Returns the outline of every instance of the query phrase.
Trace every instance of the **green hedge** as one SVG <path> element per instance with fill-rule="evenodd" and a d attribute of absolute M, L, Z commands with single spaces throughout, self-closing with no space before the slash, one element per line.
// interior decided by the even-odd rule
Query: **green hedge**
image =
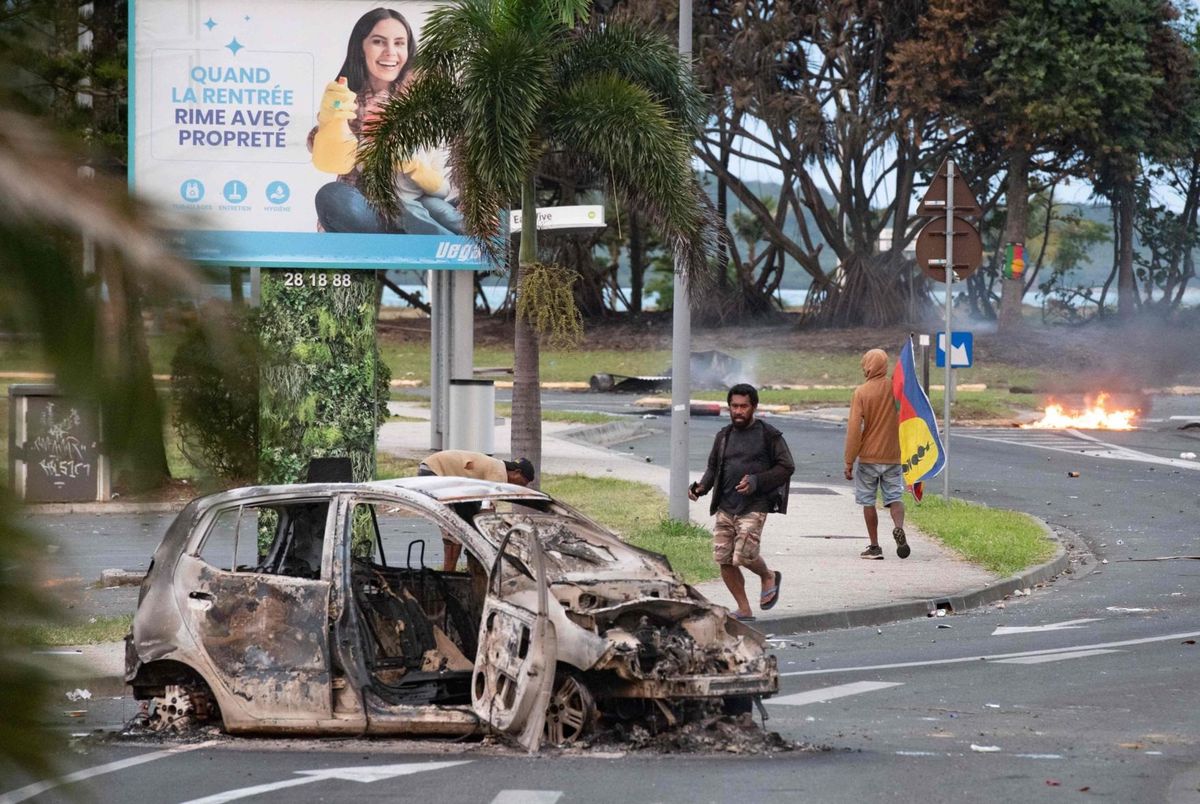
<path fill-rule="evenodd" d="M 387 415 L 389 371 L 380 358 L 376 340 L 376 279 L 373 271 L 296 271 L 272 270 L 263 272 L 259 325 L 260 355 L 259 481 L 266 483 L 288 483 L 302 480 L 311 457 L 350 457 L 356 482 L 374 478 L 376 431 Z"/>

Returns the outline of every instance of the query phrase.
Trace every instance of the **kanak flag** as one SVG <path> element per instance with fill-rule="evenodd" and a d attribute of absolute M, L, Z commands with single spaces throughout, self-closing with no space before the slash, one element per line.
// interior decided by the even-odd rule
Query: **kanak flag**
<path fill-rule="evenodd" d="M 936 475 L 944 468 L 945 456 L 931 404 L 917 378 L 912 342 L 910 337 L 902 349 L 893 373 L 893 392 L 898 412 L 901 459 L 905 485 L 912 487 L 914 496 L 919 502 L 922 492 L 921 482 Z"/>

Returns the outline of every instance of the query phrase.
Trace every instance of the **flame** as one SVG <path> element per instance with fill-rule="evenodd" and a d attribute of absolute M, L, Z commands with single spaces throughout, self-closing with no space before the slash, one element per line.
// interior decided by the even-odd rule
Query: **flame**
<path fill-rule="evenodd" d="M 1132 430 L 1137 426 L 1133 422 L 1139 411 L 1135 409 L 1107 410 L 1106 405 L 1108 394 L 1100 393 L 1094 403 L 1080 411 L 1066 412 L 1062 405 L 1053 403 L 1047 405 L 1042 419 L 1021 426 L 1025 428 L 1048 429 L 1064 429 L 1068 428 L 1081 429 Z"/>

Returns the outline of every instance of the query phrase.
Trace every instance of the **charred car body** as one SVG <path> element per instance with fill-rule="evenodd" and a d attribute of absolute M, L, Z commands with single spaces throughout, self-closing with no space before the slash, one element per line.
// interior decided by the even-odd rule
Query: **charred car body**
<path fill-rule="evenodd" d="M 155 553 L 142 587 L 126 651 L 126 679 L 158 728 L 218 718 L 228 732 L 292 734 L 467 734 L 495 730 L 512 734 L 533 751 L 542 739 L 561 744 L 579 737 L 602 715 L 621 718 L 651 708 L 667 715 L 689 701 L 772 695 L 778 688 L 778 672 L 760 633 L 736 621 L 681 581 L 662 556 L 630 546 L 581 514 L 532 489 L 458 478 L 427 477 L 359 484 L 338 483 L 244 488 L 195 499 L 178 515 Z M 424 545 L 446 533 L 463 543 L 467 571 L 439 572 L 424 566 Z"/>

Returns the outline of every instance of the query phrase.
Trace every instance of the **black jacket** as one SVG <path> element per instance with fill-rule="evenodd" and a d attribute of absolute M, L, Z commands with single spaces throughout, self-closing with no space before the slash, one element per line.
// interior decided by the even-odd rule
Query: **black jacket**
<path fill-rule="evenodd" d="M 794 471 L 794 462 L 782 433 L 776 428 L 761 419 L 755 419 L 762 425 L 771 465 L 766 471 L 754 475 L 756 483 L 755 493 L 768 497 L 771 503 L 770 512 L 786 513 L 788 500 L 789 480 Z M 710 490 L 714 491 L 709 514 L 715 514 L 719 508 L 723 485 L 724 453 L 727 437 L 734 425 L 729 424 L 718 432 L 708 459 L 707 467 L 704 476 L 693 488 L 697 496 L 702 496 Z"/>

